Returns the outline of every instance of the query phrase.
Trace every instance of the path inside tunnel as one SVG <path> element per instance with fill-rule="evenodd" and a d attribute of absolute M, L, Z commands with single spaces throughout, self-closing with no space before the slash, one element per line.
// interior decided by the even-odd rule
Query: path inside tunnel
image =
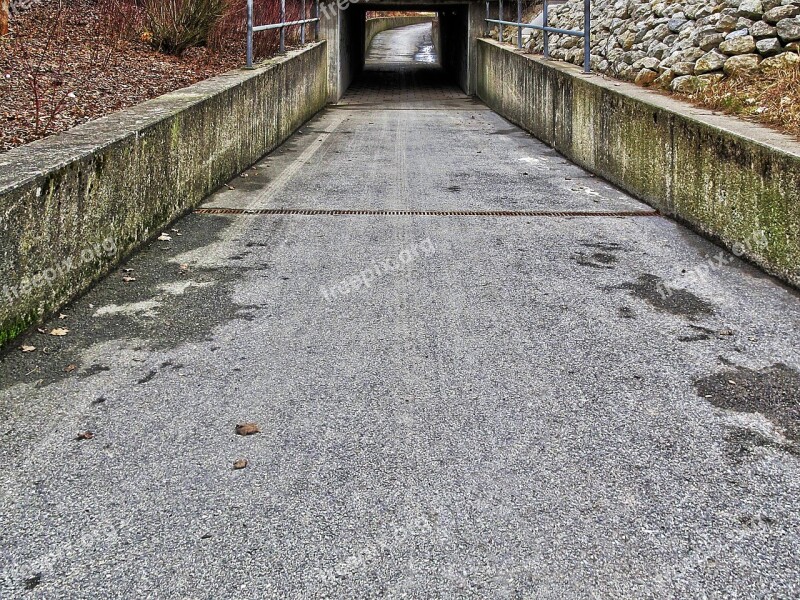
<path fill-rule="evenodd" d="M 1 597 L 78 597 L 665 597 L 799 595 L 800 468 L 795 407 L 799 387 L 798 295 L 611 185 L 578 167 L 450 84 L 430 57 L 429 28 L 416 26 L 376 36 L 364 72 L 339 103 L 321 112 L 274 152 L 233 180 L 44 327 L 68 327 L 68 335 L 56 338 L 32 331 L 18 341 L 41 349 L 33 354 L 13 349 L 0 356 Z M 236 425 L 256 423 L 260 432 L 238 436 Z"/>

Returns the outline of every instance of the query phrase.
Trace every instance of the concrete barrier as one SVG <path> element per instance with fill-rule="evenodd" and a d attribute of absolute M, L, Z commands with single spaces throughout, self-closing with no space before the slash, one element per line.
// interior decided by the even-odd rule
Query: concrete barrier
<path fill-rule="evenodd" d="M 254 70 L 236 70 L 83 125 L 56 136 L 21 147 L 0 156 L 0 346 L 33 323 L 65 304 L 114 267 L 120 259 L 160 232 L 161 228 L 196 205 L 211 192 L 277 146 L 325 105 L 327 94 L 327 65 L 325 41 L 265 63 Z"/>
<path fill-rule="evenodd" d="M 800 143 L 764 127 L 696 108 L 675 99 L 628 84 L 581 74 L 579 67 L 523 54 L 491 40 L 479 40 L 477 94 L 487 105 L 514 123 L 521 126 L 577 164 L 601 176 L 667 214 L 683 222 L 794 286 L 800 286 Z"/>
<path fill-rule="evenodd" d="M 396 16 L 394 17 L 382 17 L 366 19 L 365 28 L 365 52 L 368 50 L 373 39 L 377 34 L 390 29 L 421 23 L 432 22 L 434 18 L 430 16 Z"/>

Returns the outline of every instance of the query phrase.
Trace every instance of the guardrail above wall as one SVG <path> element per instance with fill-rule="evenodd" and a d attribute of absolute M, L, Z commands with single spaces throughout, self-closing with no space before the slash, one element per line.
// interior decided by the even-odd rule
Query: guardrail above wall
<path fill-rule="evenodd" d="M 253 36 L 256 32 L 279 29 L 280 31 L 280 43 L 279 52 L 285 53 L 285 43 L 286 27 L 299 26 L 301 34 L 301 44 L 305 45 L 306 39 L 306 26 L 314 22 L 314 39 L 318 42 L 319 34 L 319 24 L 320 20 L 319 15 L 319 0 L 314 0 L 314 17 L 309 19 L 304 19 L 292 21 L 286 21 L 286 0 L 280 0 L 280 17 L 281 21 L 277 23 L 261 25 L 254 25 L 254 0 L 247 0 L 247 49 L 246 68 L 253 68 Z M 306 0 L 302 0 L 301 5 L 301 10 L 304 18 L 307 12 Z"/>
<path fill-rule="evenodd" d="M 498 41 L 503 43 L 503 25 L 517 27 L 517 47 L 522 49 L 522 33 L 525 28 L 535 29 L 543 32 L 543 53 L 545 57 L 549 57 L 549 33 L 582 37 L 584 41 L 584 73 L 590 73 L 590 59 L 591 55 L 590 46 L 591 14 L 590 16 L 591 0 L 584 0 L 584 26 L 582 31 L 554 28 L 548 26 L 548 0 L 543 0 L 542 23 L 522 23 L 522 0 L 516 0 L 517 16 L 517 21 L 510 21 L 504 20 L 504 0 L 497 0 L 498 6 L 498 19 L 491 19 L 491 0 L 486 0 L 486 36 L 489 37 L 489 23 L 499 24 Z"/>

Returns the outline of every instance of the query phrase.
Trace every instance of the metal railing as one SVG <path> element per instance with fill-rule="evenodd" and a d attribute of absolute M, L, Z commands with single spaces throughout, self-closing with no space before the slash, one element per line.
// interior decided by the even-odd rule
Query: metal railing
<path fill-rule="evenodd" d="M 591 0 L 584 0 L 584 21 L 583 30 L 570 30 L 551 27 L 548 24 L 548 0 L 543 0 L 542 24 L 528 23 L 522 23 L 522 0 L 517 0 L 517 21 L 508 21 L 503 19 L 504 13 L 504 0 L 498 0 L 498 19 L 491 19 L 490 7 L 491 0 L 486 0 L 486 35 L 489 36 L 489 24 L 493 23 L 499 25 L 498 40 L 503 42 L 503 26 L 517 27 L 517 47 L 522 49 L 522 32 L 524 28 L 536 29 L 543 32 L 543 53 L 545 57 L 549 57 L 549 37 L 550 33 L 582 37 L 584 41 L 584 60 L 583 67 L 584 73 L 590 73 L 590 59 L 591 55 L 590 42 L 591 16 L 590 17 Z"/>
<path fill-rule="evenodd" d="M 286 21 L 286 0 L 280 0 L 280 23 L 261 25 L 254 25 L 254 0 L 247 0 L 247 47 L 246 68 L 253 68 L 253 36 L 256 32 L 280 29 L 279 52 L 285 53 L 286 28 L 294 26 L 300 26 L 301 44 L 306 44 L 306 28 L 308 24 L 314 23 L 314 38 L 316 42 L 319 38 L 320 9 L 319 0 L 314 0 L 314 18 Z M 305 18 L 307 10 L 306 0 L 302 0 L 301 5 L 302 14 Z"/>

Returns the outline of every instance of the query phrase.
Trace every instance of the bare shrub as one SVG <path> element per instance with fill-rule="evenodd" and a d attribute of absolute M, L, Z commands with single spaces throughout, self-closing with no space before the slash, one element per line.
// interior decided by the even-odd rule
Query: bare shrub
<path fill-rule="evenodd" d="M 181 56 L 188 48 L 207 45 L 212 30 L 225 13 L 226 4 L 225 0 L 144 0 L 144 10 L 148 41 L 153 47 L 167 54 Z"/>

